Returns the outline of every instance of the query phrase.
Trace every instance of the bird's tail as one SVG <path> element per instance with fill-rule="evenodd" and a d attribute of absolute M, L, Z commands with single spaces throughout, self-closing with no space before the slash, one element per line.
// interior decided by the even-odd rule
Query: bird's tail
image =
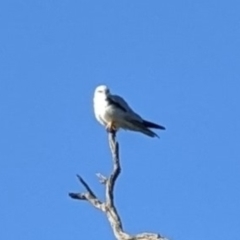
<path fill-rule="evenodd" d="M 165 130 L 165 127 L 151 122 L 149 121 L 143 120 L 143 123 L 145 127 L 150 128 L 154 128 L 158 129 Z"/>
<path fill-rule="evenodd" d="M 128 129 L 135 131 L 141 132 L 146 135 L 152 137 L 158 137 L 159 139 L 159 136 L 154 132 L 146 127 L 144 123 L 143 122 L 135 121 L 137 120 L 133 120 L 128 122 L 132 124 L 128 124 Z"/>
<path fill-rule="evenodd" d="M 142 128 L 138 130 L 140 131 L 144 134 L 151 137 L 155 137 L 159 138 L 159 137 L 156 133 L 149 129 L 145 129 Z"/>

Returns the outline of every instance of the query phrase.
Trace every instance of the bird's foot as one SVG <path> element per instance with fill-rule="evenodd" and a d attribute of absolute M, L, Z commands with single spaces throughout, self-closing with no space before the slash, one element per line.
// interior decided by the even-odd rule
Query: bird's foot
<path fill-rule="evenodd" d="M 113 123 L 112 121 L 108 123 L 106 127 L 107 132 L 114 133 L 116 133 L 117 129 L 118 128 L 114 125 L 114 121 Z"/>

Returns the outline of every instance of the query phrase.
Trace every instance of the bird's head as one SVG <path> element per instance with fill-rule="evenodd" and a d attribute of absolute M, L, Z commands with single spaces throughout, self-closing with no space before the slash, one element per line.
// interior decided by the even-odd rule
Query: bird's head
<path fill-rule="evenodd" d="M 110 93 L 110 91 L 106 85 L 102 85 L 98 86 L 95 90 L 95 94 L 94 92 L 95 97 L 96 95 L 100 96 L 100 95 L 104 96 L 108 96 Z"/>

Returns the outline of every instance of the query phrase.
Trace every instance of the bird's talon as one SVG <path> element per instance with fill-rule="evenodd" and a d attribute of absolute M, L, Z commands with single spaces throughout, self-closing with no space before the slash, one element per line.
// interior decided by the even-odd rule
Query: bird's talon
<path fill-rule="evenodd" d="M 106 128 L 107 132 L 112 133 L 116 133 L 117 129 L 113 122 L 111 122 L 107 124 Z"/>

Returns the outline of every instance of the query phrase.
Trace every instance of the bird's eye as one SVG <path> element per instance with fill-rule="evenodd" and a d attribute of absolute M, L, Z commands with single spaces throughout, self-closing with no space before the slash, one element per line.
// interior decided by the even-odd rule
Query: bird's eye
<path fill-rule="evenodd" d="M 100 93 L 104 92 L 102 90 L 98 90 L 99 94 Z"/>

